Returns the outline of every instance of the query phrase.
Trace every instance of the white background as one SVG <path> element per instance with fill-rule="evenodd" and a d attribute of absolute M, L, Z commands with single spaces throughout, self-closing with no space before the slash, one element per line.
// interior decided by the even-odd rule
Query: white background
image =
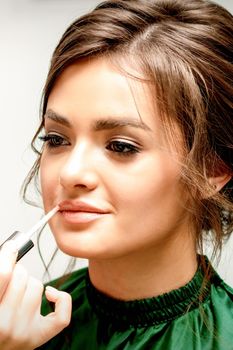
<path fill-rule="evenodd" d="M 101 1 L 95 0 L 0 0 L 0 111 L 1 115 L 0 150 L 1 167 L 0 184 L 1 199 L 0 204 L 0 243 L 15 230 L 28 230 L 41 216 L 43 210 L 25 205 L 20 196 L 20 187 L 34 159 L 34 155 L 30 149 L 30 142 L 38 125 L 40 100 L 43 86 L 49 66 L 49 61 L 56 44 L 67 27 L 76 17 L 91 9 Z M 231 238 L 224 249 L 220 263 L 217 269 L 225 280 L 233 286 L 233 238 Z M 36 249 L 32 249 L 21 261 L 35 277 L 42 278 L 43 272 L 43 266 Z M 54 244 L 51 233 L 47 229 L 42 242 L 42 252 L 47 260 L 54 248 Z M 62 274 L 68 258 L 61 255 L 55 262 L 51 271 L 52 277 L 56 277 Z M 219 0 L 218 2 L 233 12 L 233 0 Z M 79 265 L 86 265 L 86 260 L 78 261 Z"/>

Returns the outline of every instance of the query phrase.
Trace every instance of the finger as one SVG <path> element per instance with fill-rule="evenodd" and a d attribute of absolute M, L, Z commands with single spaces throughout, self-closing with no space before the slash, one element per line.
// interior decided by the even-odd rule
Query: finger
<path fill-rule="evenodd" d="M 60 291 L 52 287 L 47 286 L 45 292 L 46 298 L 50 301 L 55 303 L 55 310 L 51 313 L 44 317 L 46 335 L 49 339 L 53 337 L 69 325 L 71 318 L 72 305 L 72 301 L 71 297 L 68 293 Z"/>
<path fill-rule="evenodd" d="M 33 324 L 38 326 L 34 327 L 37 332 L 40 327 L 40 321 L 41 317 L 40 313 L 42 296 L 44 287 L 40 281 L 33 277 L 29 277 L 27 283 L 22 299 L 18 306 L 16 313 L 12 315 L 12 320 L 8 324 L 7 330 L 10 335 L 10 341 L 14 343 L 20 344 L 24 344 L 28 342 L 28 338 L 30 339 L 30 332 L 33 328 Z M 22 347 L 22 349 L 26 349 L 28 347 Z M 1 339 L 0 342 L 1 345 Z"/>
<path fill-rule="evenodd" d="M 46 297 L 49 301 L 55 303 L 55 308 L 54 312 L 50 313 L 49 316 L 52 319 L 50 320 L 55 319 L 58 323 L 63 324 L 66 326 L 69 324 L 71 315 L 72 301 L 71 297 L 68 293 L 61 291 L 58 290 L 50 286 L 47 286 L 45 291 Z"/>
<path fill-rule="evenodd" d="M 20 264 L 16 264 L 12 273 L 11 279 L 8 285 L 4 295 L 2 299 L 0 307 L 5 304 L 11 306 L 11 308 L 17 308 L 14 310 L 17 310 L 21 302 L 27 286 L 28 278 L 28 273 L 24 267 Z"/>
<path fill-rule="evenodd" d="M 28 320 L 30 320 L 34 317 L 35 313 L 40 313 L 42 298 L 44 287 L 41 281 L 31 276 L 28 280 L 27 287 L 24 294 L 20 309 L 21 314 L 25 316 L 24 318 Z"/>
<path fill-rule="evenodd" d="M 2 247 L 0 251 L 0 300 L 1 300 L 5 292 L 7 286 L 11 278 L 12 273 L 16 260 L 18 252 L 14 241 L 7 241 Z"/>
<path fill-rule="evenodd" d="M 26 288 L 27 280 L 28 276 L 26 270 L 19 264 L 17 264 L 12 274 L 12 278 L 7 287 L 4 295 L 1 302 L 0 307 L 0 336 L 1 340 L 7 338 L 8 338 L 8 334 L 11 334 L 12 330 L 19 321 L 18 317 L 18 313 L 20 309 L 20 304 Z"/>

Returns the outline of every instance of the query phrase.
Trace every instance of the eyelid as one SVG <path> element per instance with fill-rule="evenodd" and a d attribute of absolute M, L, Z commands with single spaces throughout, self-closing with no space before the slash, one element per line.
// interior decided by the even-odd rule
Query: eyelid
<path fill-rule="evenodd" d="M 40 138 L 43 137 L 41 138 L 46 137 L 50 137 L 55 136 L 60 137 L 66 140 L 68 140 L 68 137 L 61 133 L 57 131 L 48 131 L 46 132 L 45 130 L 44 135 L 38 137 Z"/>
<path fill-rule="evenodd" d="M 108 142 L 118 141 L 119 142 L 126 143 L 130 145 L 138 148 L 142 148 L 142 144 L 139 142 L 128 137 L 120 136 L 115 136 L 111 138 L 110 139 Z"/>
<path fill-rule="evenodd" d="M 106 146 L 106 149 L 114 155 L 118 157 L 131 157 L 141 152 L 141 147 L 138 146 L 130 142 L 123 139 L 113 139 L 109 141 Z"/>
<path fill-rule="evenodd" d="M 44 134 L 47 136 L 51 134 L 53 134 L 51 135 L 55 134 L 59 136 L 62 136 L 63 138 L 63 136 L 62 132 L 60 132 L 56 130 L 50 129 L 46 130 L 46 127 L 44 130 Z"/>
<path fill-rule="evenodd" d="M 44 135 L 40 136 L 39 137 L 40 140 L 45 143 L 51 148 L 56 148 L 64 146 L 70 145 L 70 143 L 69 139 L 61 134 L 56 132 L 49 132 Z M 61 140 L 63 142 L 60 144 L 56 144 L 58 145 L 53 144 L 52 140 L 54 139 L 52 138 L 56 138 Z"/>

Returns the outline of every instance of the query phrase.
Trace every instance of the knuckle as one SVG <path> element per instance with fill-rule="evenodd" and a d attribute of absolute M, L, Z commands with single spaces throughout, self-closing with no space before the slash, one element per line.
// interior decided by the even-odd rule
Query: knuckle
<path fill-rule="evenodd" d="M 60 291 L 62 299 L 66 302 L 69 303 L 71 303 L 72 299 L 70 294 L 66 292 L 62 291 Z"/>
<path fill-rule="evenodd" d="M 28 338 L 25 332 L 18 333 L 17 331 L 17 333 L 13 333 L 11 337 L 12 342 L 16 344 L 25 345 L 25 347 L 28 343 Z"/>
<path fill-rule="evenodd" d="M 8 341 L 11 337 L 11 330 L 8 326 L 8 325 L 1 324 L 0 329 L 0 337 L 1 341 Z"/>
<path fill-rule="evenodd" d="M 16 264 L 14 271 L 14 277 L 26 280 L 27 278 L 28 280 L 28 274 L 27 270 L 22 266 L 24 265 L 22 265 L 18 263 L 19 264 Z"/>
<path fill-rule="evenodd" d="M 44 289 L 44 286 L 42 282 L 36 278 L 32 276 L 29 279 L 29 283 L 31 287 L 31 288 L 36 290 L 40 293 L 42 294 Z"/>
<path fill-rule="evenodd" d="M 60 327 L 64 328 L 68 326 L 71 320 L 71 304 L 72 300 L 70 295 L 67 293 L 63 292 L 63 302 L 66 307 L 62 309 L 58 316 L 58 320 Z"/>
<path fill-rule="evenodd" d="M 28 336 L 28 332 L 24 331 L 19 327 L 12 327 L 12 323 L 11 325 L 8 321 L 7 323 L 1 323 L 0 328 L 0 345 L 3 341 L 4 342 L 12 344 L 19 346 L 20 345 L 21 347 L 29 344 L 30 340 Z M 1 345 L 0 348 L 1 350 Z M 22 347 L 25 348 L 27 347 Z"/>
<path fill-rule="evenodd" d="M 70 321 L 70 316 L 69 316 L 65 314 L 61 315 L 59 315 L 58 320 L 58 327 L 61 329 L 65 328 L 69 325 Z"/>
<path fill-rule="evenodd" d="M 1 268 L 0 271 L 0 278 L 1 284 L 3 284 L 7 282 L 11 279 L 12 275 L 12 269 L 9 267 L 4 267 L 6 268 Z"/>

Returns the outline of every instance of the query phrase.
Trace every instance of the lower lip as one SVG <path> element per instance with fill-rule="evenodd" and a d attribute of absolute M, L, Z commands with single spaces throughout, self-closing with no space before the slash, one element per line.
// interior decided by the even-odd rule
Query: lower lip
<path fill-rule="evenodd" d="M 84 212 L 66 211 L 60 211 L 60 213 L 65 220 L 65 221 L 69 223 L 80 224 L 84 224 L 89 223 L 102 217 L 107 214 L 102 213 Z"/>

